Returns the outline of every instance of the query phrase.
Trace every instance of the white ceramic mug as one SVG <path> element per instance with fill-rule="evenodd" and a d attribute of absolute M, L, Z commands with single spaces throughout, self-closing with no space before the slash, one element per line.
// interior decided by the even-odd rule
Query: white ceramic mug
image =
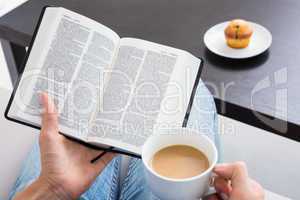
<path fill-rule="evenodd" d="M 206 135 L 202 134 L 195 130 L 184 128 L 180 128 L 178 129 L 160 130 L 156 130 L 152 136 L 148 138 L 143 147 L 142 152 L 142 158 L 144 166 L 145 175 L 147 183 L 154 195 L 163 200 L 174 200 L 178 199 L 191 200 L 199 199 L 204 196 L 208 192 L 209 188 L 209 184 L 213 168 L 216 164 L 218 159 L 218 153 L 216 148 L 213 142 Z M 157 173 L 151 168 L 150 164 L 155 153 L 164 148 L 173 145 L 186 145 L 191 146 L 203 152 L 207 157 L 209 161 L 209 168 L 204 172 L 196 176 L 190 178 L 182 179 L 174 179 L 162 176 Z"/>

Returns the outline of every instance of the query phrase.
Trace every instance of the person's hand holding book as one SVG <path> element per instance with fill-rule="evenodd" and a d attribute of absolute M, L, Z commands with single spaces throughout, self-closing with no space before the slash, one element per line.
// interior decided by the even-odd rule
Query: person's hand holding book
<path fill-rule="evenodd" d="M 38 179 L 23 191 L 18 194 L 15 199 L 39 199 L 40 196 L 44 199 L 77 199 L 81 194 L 85 192 L 104 168 L 113 158 L 115 154 L 107 153 L 101 157 L 98 161 L 92 164 L 90 161 L 102 152 L 101 151 L 89 149 L 89 148 L 68 139 L 58 132 L 58 120 L 56 108 L 52 101 L 49 99 L 47 94 L 43 93 L 41 96 L 41 100 L 44 110 L 42 118 L 42 127 L 39 140 L 41 156 L 41 173 Z"/>

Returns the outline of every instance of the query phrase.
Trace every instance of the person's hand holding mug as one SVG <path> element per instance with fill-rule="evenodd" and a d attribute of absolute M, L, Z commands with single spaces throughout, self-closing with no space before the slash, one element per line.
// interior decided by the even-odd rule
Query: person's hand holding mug
<path fill-rule="evenodd" d="M 242 162 L 237 162 L 230 164 L 222 164 L 216 165 L 213 171 L 217 176 L 214 181 L 214 186 L 217 192 L 217 194 L 212 195 L 206 198 L 206 200 L 264 200 L 264 191 L 262 187 L 256 182 L 250 178 L 248 176 L 246 165 Z"/>

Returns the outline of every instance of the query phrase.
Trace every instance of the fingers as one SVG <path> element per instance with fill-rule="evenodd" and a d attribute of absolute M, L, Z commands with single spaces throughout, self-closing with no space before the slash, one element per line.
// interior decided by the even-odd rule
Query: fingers
<path fill-rule="evenodd" d="M 253 190 L 253 194 L 255 195 L 255 199 L 265 199 L 265 193 L 263 187 L 258 183 L 252 179 L 250 179 L 250 183 Z"/>
<path fill-rule="evenodd" d="M 50 99 L 46 93 L 41 93 L 40 98 L 43 108 L 42 119 L 42 129 L 41 133 L 46 135 L 58 133 L 58 123 L 57 112 L 54 104 L 51 99 Z"/>
<path fill-rule="evenodd" d="M 216 177 L 218 178 L 215 178 L 214 182 L 214 186 L 217 192 L 219 193 L 223 193 L 229 196 L 230 193 L 232 189 L 228 181 L 220 177 Z"/>
<path fill-rule="evenodd" d="M 248 180 L 248 174 L 246 166 L 243 162 L 235 162 L 237 163 L 229 164 L 222 164 L 218 165 L 214 168 L 214 172 L 219 176 L 224 179 L 229 179 L 230 181 L 231 179 L 232 187 L 241 186 L 246 184 Z"/>

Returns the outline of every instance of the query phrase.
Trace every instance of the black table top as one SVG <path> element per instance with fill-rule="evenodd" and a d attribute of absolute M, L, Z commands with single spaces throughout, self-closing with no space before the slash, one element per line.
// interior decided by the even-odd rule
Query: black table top
<path fill-rule="evenodd" d="M 295 133 L 300 130 L 300 77 L 300 29 L 299 21 L 300 17 L 300 0 L 228 0 L 224 1 L 212 0 L 153 0 L 149 1 L 143 0 L 63 0 L 31 0 L 0 19 L 0 37 L 22 45 L 28 45 L 42 8 L 46 5 L 62 6 L 82 14 L 108 26 L 117 32 L 121 37 L 130 36 L 164 44 L 187 50 L 197 56 L 204 58 L 205 62 L 202 78 L 216 99 L 219 112 L 248 123 L 256 125 L 270 130 L 274 130 L 281 135 L 300 141 L 300 134 Z M 215 24 L 235 18 L 241 18 L 261 24 L 270 30 L 273 36 L 273 43 L 270 49 L 262 55 L 250 59 L 238 60 L 226 59 L 215 55 L 207 50 L 203 42 L 203 36 L 206 30 Z M 263 113 L 276 119 L 267 118 L 259 113 Z M 288 124 L 284 123 L 287 119 Z"/>

